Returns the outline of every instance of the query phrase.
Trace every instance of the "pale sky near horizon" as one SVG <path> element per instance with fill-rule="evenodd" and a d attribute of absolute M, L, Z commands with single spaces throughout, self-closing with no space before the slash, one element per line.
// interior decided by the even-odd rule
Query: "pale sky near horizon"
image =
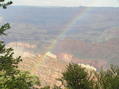
<path fill-rule="evenodd" d="M 92 6 L 103 7 L 107 6 L 108 7 L 119 7 L 119 0 L 12 0 L 14 3 L 14 5 L 18 5 L 33 6 L 72 6 L 70 7 L 79 6 Z"/>

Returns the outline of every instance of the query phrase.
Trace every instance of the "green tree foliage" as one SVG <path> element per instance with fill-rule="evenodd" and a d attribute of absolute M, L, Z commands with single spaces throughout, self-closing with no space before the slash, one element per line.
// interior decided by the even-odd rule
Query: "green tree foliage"
<path fill-rule="evenodd" d="M 0 0 L 0 2 L 2 2 L 2 3 L 0 3 L 0 7 L 3 7 L 5 9 L 7 8 L 7 6 L 11 5 L 12 4 L 12 1 L 5 2 L 5 0 Z M 5 3 L 4 3 L 5 2 Z"/>
<path fill-rule="evenodd" d="M 85 68 L 83 68 L 77 64 L 69 64 L 66 69 L 66 70 L 63 74 L 63 76 L 61 80 L 62 80 L 64 86 L 68 89 L 93 89 L 93 81 L 91 80 L 90 79 L 87 72 L 86 73 Z"/>
<path fill-rule="evenodd" d="M 18 68 L 18 65 L 20 61 L 22 61 L 21 57 L 14 58 L 14 56 L 13 58 L 14 53 L 12 48 L 6 48 L 5 43 L 2 41 L 0 41 L 0 89 L 37 89 L 36 87 L 40 86 L 40 83 L 38 78 L 34 76 L 33 76 L 29 73 L 24 71 L 20 71 Z M 0 35 L 5 35 L 5 31 L 10 28 L 10 26 L 8 23 L 0 27 Z M 0 7 L 6 8 L 9 5 L 13 3 L 11 2 L 6 2 L 8 3 L 4 3 L 0 4 Z M 0 2 L 2 2 L 5 0 L 0 0 Z"/>
<path fill-rule="evenodd" d="M 111 65 L 109 69 L 108 70 L 104 70 L 102 69 L 98 75 L 97 73 L 97 80 L 98 78 L 97 85 L 98 86 L 97 89 L 119 89 L 119 66 L 117 66 Z"/>
<path fill-rule="evenodd" d="M 6 35 L 4 32 L 8 29 L 10 29 L 10 25 L 7 23 L 8 24 L 4 24 L 4 25 L 0 27 L 0 35 Z"/>
<path fill-rule="evenodd" d="M 86 70 L 80 66 L 76 64 L 69 64 L 66 69 L 66 70 L 62 75 L 64 76 L 60 79 L 57 80 L 60 80 L 65 87 L 67 89 L 119 89 L 119 66 L 117 66 L 111 65 L 109 69 L 105 70 L 103 69 L 99 72 L 93 72 L 94 75 L 92 75 L 96 78 L 92 79 L 94 78 L 91 78 L 91 76 L 88 76 L 88 72 L 84 71 Z"/>

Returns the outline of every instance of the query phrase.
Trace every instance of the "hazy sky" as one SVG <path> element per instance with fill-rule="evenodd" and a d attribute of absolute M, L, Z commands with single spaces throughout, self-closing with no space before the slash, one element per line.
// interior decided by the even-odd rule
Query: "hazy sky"
<path fill-rule="evenodd" d="M 106 6 L 117 7 L 118 6 L 119 8 L 119 0 L 12 0 L 14 3 L 14 5 L 24 5 L 39 6 Z"/>

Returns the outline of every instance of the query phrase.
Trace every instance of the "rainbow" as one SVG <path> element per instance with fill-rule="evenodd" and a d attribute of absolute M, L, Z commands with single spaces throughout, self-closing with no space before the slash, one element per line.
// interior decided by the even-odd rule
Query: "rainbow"
<path fill-rule="evenodd" d="M 76 13 L 76 15 L 72 16 L 74 17 L 70 19 L 66 25 L 62 27 L 62 32 L 56 37 L 57 38 L 53 40 L 51 45 L 48 47 L 47 51 L 52 51 L 55 46 L 59 40 L 64 38 L 67 32 L 69 32 L 74 24 L 82 18 L 85 17 L 86 13 L 91 10 L 91 8 L 87 8 L 89 7 L 85 8 L 82 10 Z"/>
<path fill-rule="evenodd" d="M 67 24 L 63 26 L 61 30 L 63 31 L 56 37 L 57 38 L 53 40 L 51 44 L 52 45 L 49 45 L 48 49 L 47 47 L 47 52 L 52 52 L 52 51 L 56 45 L 59 40 L 64 38 L 67 32 L 69 32 L 72 26 L 78 21 L 82 18 L 85 17 L 86 13 L 89 13 L 87 12 L 91 10 L 91 8 L 86 8 L 82 10 L 81 11 L 76 13 L 74 17 L 73 15 L 73 18 L 70 19 Z M 38 63 L 34 65 L 36 66 L 34 67 L 39 67 L 40 63 Z M 42 59 L 45 59 L 45 55 L 43 55 Z M 31 69 L 31 71 L 33 70 L 35 69 Z M 37 57 L 37 56 L 36 55 L 36 57 Z"/>

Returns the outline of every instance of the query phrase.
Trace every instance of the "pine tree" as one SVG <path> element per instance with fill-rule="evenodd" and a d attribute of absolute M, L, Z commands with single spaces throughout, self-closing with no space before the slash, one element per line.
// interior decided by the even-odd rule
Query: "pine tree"
<path fill-rule="evenodd" d="M 22 60 L 21 57 L 14 58 L 14 56 L 13 58 L 14 53 L 12 48 L 7 48 L 5 45 L 4 41 L 0 41 L 0 89 L 37 89 L 36 87 L 40 86 L 40 83 L 38 77 L 33 76 L 28 72 L 19 70 L 18 66 L 19 62 L 23 61 Z M 10 25 L 7 23 L 0 27 L 0 35 L 6 35 L 5 32 L 6 30 L 10 29 Z M 8 5 L 12 4 L 11 0 L 10 2 L 8 2 L 4 3 L 4 0 L 0 0 L 1 3 L 2 1 L 2 4 L 0 4 L 0 7 L 4 7 L 2 8 L 6 9 Z"/>
<path fill-rule="evenodd" d="M 98 78 L 97 85 L 97 89 L 119 89 L 119 66 L 117 66 L 111 65 L 109 69 L 106 70 L 102 69 L 97 75 L 97 80 Z"/>
<path fill-rule="evenodd" d="M 77 64 L 69 64 L 67 67 L 65 72 L 63 72 L 63 78 L 62 76 L 61 80 L 63 84 L 66 88 L 67 89 L 94 89 L 93 86 L 94 88 L 93 80 L 90 80 L 90 79 L 87 72 L 86 73 L 85 68 L 83 68 Z"/>

